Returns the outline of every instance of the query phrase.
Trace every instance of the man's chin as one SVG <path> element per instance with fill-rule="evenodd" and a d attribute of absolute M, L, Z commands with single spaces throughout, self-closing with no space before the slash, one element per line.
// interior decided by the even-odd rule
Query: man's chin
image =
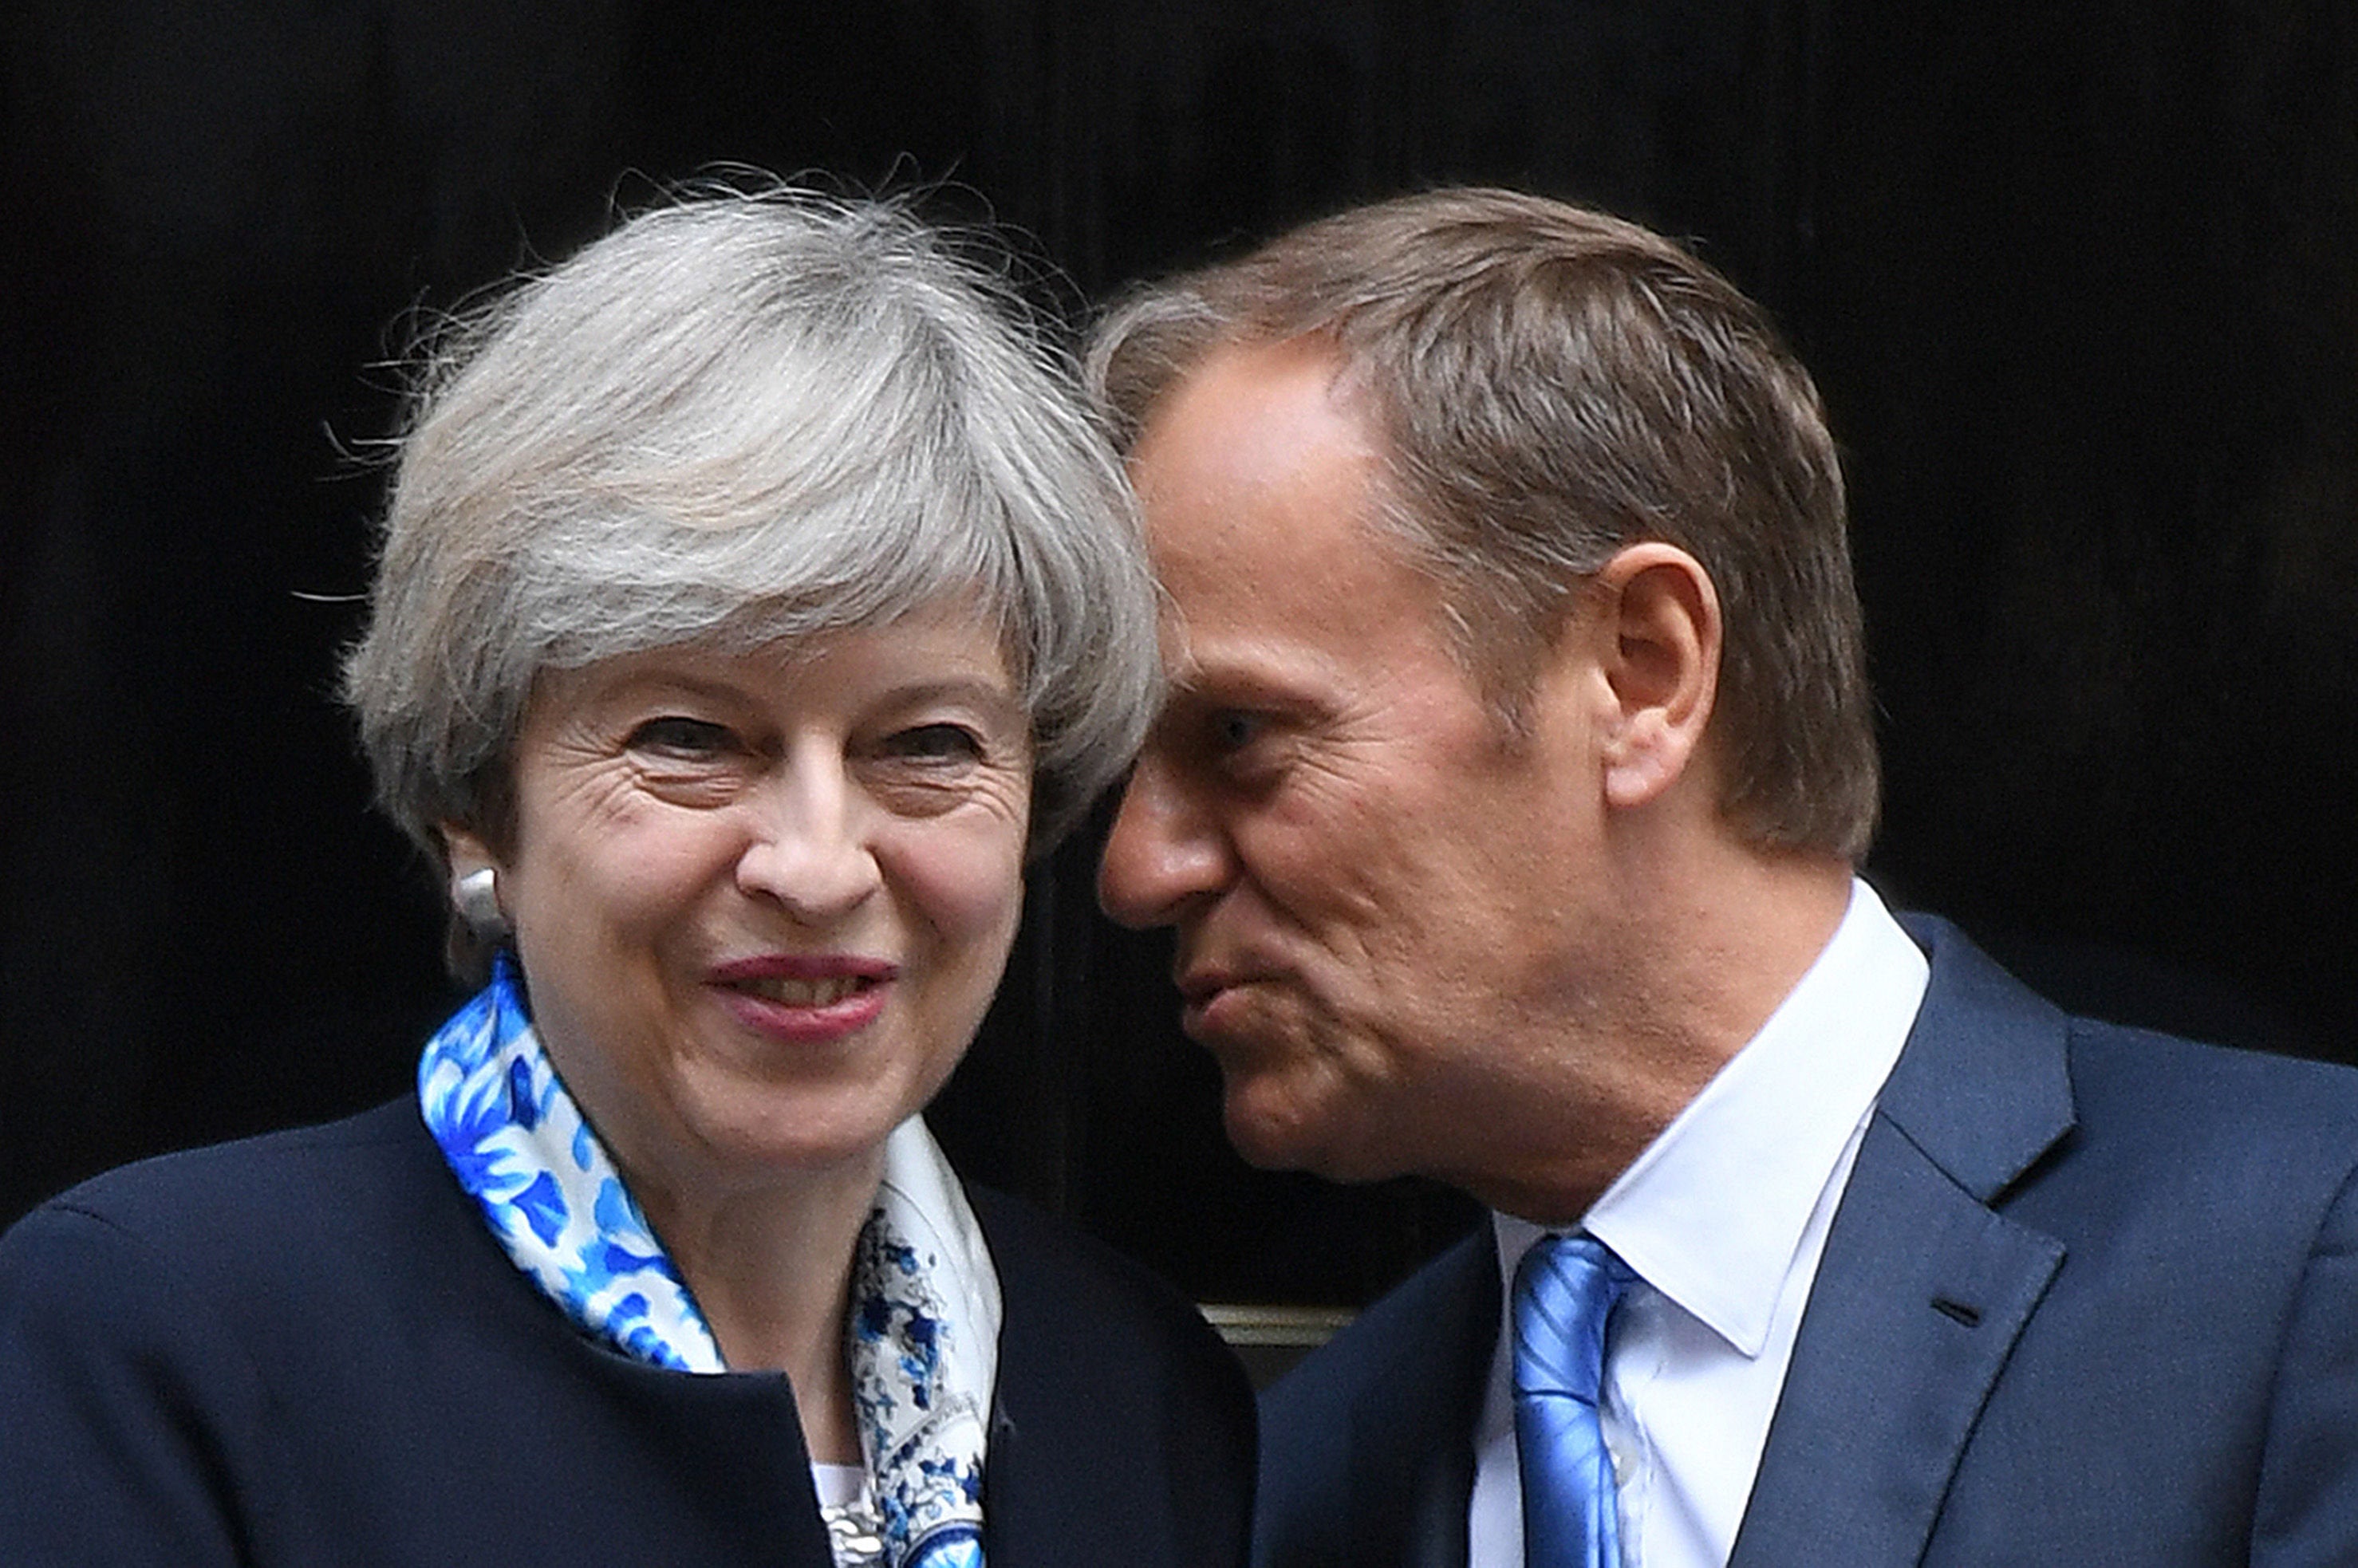
<path fill-rule="evenodd" d="M 1312 1145 L 1300 1117 L 1257 1103 L 1254 1084 L 1231 1072 L 1227 1074 L 1223 1109 L 1224 1127 L 1230 1144 L 1246 1162 L 1263 1171 L 1315 1170 Z"/>
<path fill-rule="evenodd" d="M 1230 1145 L 1248 1164 L 1266 1171 L 1302 1171 L 1336 1183 L 1354 1184 L 1384 1179 L 1400 1173 L 1389 1168 L 1376 1169 L 1368 1162 L 1354 1159 L 1335 1136 L 1335 1130 L 1295 1108 L 1276 1108 L 1256 1103 L 1250 1084 L 1240 1086 L 1232 1076 L 1224 1102 L 1224 1125 Z"/>

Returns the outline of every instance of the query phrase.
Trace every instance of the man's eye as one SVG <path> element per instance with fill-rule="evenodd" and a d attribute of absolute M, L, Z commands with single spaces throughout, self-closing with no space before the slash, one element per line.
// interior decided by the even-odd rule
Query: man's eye
<path fill-rule="evenodd" d="M 938 723 L 917 726 L 893 733 L 885 743 L 885 751 L 894 757 L 922 761 L 968 761 L 981 757 L 983 749 L 980 740 L 970 730 L 957 724 Z"/>
<path fill-rule="evenodd" d="M 1246 710 L 1224 709 L 1213 714 L 1210 723 L 1211 740 L 1223 751 L 1241 750 L 1250 745 L 1263 734 L 1267 727 L 1266 716 Z"/>
<path fill-rule="evenodd" d="M 703 755 L 726 751 L 734 743 L 731 732 L 723 725 L 683 716 L 665 716 L 643 722 L 631 732 L 628 743 L 633 750 L 653 751 L 676 755 Z"/>

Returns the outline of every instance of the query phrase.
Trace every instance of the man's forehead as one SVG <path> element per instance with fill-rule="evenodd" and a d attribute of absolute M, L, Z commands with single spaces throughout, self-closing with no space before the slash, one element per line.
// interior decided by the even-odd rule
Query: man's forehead
<path fill-rule="evenodd" d="M 1143 487 L 1186 459 L 1217 456 L 1232 473 L 1249 474 L 1325 447 L 1362 459 L 1374 453 L 1371 426 L 1341 390 L 1334 351 L 1317 340 L 1299 339 L 1270 343 L 1226 343 L 1210 350 L 1158 397 L 1131 451 L 1130 467 Z"/>

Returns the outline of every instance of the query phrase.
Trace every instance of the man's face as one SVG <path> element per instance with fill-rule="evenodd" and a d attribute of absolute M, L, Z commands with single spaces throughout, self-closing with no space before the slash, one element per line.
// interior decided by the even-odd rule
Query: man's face
<path fill-rule="evenodd" d="M 1584 1114 L 1583 1068 L 1565 1069 L 1588 985 L 1610 949 L 1598 840 L 1604 816 L 1594 758 L 1595 667 L 1556 658 L 1539 676 L 1529 735 L 1509 741 L 1447 642 L 1439 591 L 1373 524 L 1376 458 L 1368 424 L 1331 392 L 1331 362 L 1319 349 L 1282 345 L 1220 350 L 1158 405 L 1130 463 L 1167 606 L 1163 635 L 1174 693 L 1127 788 L 1100 871 L 1101 900 L 1125 924 L 1175 925 L 1184 1029 L 1221 1063 L 1229 1137 L 1249 1161 L 1356 1181 L 1415 1171 L 1482 1192 L 1526 1123 Z"/>

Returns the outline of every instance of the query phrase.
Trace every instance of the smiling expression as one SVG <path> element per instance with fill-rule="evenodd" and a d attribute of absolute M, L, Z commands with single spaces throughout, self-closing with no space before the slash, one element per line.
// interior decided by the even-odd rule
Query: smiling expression
<path fill-rule="evenodd" d="M 1020 915 L 1032 763 L 1029 729 L 994 634 L 969 613 L 951 609 L 746 654 L 685 646 L 545 673 L 535 684 L 514 750 L 515 832 L 499 877 L 540 1033 L 556 1066 L 643 1200 L 659 1207 L 726 1199 L 773 1183 L 875 1169 L 886 1134 L 932 1098 L 968 1046 L 997 985 Z"/>

